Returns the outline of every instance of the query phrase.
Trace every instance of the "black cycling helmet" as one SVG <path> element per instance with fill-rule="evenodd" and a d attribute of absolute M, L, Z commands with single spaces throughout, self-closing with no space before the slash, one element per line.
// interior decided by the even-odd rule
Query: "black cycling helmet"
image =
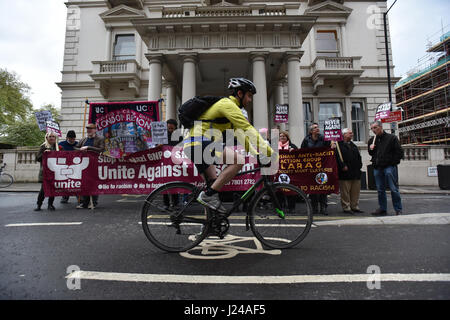
<path fill-rule="evenodd" d="M 256 94 L 256 88 L 252 81 L 249 80 L 244 78 L 231 78 L 229 82 L 228 89 L 232 90 L 236 93 L 238 90 L 242 90 L 244 93 L 248 91 L 252 93 L 252 94 Z"/>

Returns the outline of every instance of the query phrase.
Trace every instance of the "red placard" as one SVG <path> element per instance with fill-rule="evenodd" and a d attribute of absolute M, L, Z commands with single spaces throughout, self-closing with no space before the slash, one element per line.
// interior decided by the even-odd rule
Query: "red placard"
<path fill-rule="evenodd" d="M 397 110 L 399 111 L 391 112 L 390 112 L 388 117 L 380 119 L 384 123 L 388 123 L 402 121 L 402 114 L 401 110 Z"/>

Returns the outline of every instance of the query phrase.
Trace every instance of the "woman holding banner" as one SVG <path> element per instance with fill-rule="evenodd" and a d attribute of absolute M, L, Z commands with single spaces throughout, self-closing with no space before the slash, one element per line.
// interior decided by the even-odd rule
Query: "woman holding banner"
<path fill-rule="evenodd" d="M 40 211 L 45 197 L 43 185 L 43 172 L 42 159 L 44 152 L 59 151 L 59 147 L 57 142 L 58 138 L 57 134 L 53 132 L 48 132 L 45 137 L 45 142 L 41 145 L 38 153 L 36 157 L 36 161 L 40 162 L 39 181 L 41 184 L 41 188 L 37 200 L 37 206 L 33 211 Z M 55 211 L 55 207 L 53 205 L 54 197 L 48 197 L 48 210 Z"/>
<path fill-rule="evenodd" d="M 301 148 L 312 148 L 331 147 L 332 149 L 336 148 L 336 143 L 329 141 L 325 141 L 324 136 L 320 134 L 319 124 L 314 123 L 310 126 L 309 135 L 305 137 L 301 145 Z M 327 210 L 327 194 L 310 194 L 309 197 L 311 199 L 311 203 L 314 215 L 319 213 L 319 203 L 320 205 L 320 214 L 328 215 Z"/>

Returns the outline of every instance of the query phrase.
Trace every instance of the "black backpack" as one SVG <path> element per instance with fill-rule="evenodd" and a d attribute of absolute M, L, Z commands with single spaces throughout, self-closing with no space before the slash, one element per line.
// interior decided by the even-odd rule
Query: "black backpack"
<path fill-rule="evenodd" d="M 182 126 L 188 129 L 192 128 L 194 125 L 194 121 L 197 121 L 200 116 L 214 104 L 218 101 L 224 97 L 211 96 L 207 96 L 199 97 L 201 96 L 196 96 L 183 103 L 180 107 L 178 111 L 178 117 Z M 201 120 L 205 121 L 217 123 L 225 123 L 229 122 L 227 118 L 218 118 L 213 120 Z"/>

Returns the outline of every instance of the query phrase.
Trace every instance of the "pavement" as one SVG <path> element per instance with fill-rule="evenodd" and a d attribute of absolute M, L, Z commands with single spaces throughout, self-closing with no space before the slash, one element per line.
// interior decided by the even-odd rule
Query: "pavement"
<path fill-rule="evenodd" d="M 400 194 L 431 194 L 450 195 L 450 190 L 443 190 L 436 186 L 400 186 Z M 0 192 L 39 192 L 41 185 L 40 183 L 15 183 L 10 186 L 6 188 L 0 188 Z M 377 190 L 372 190 L 366 189 L 368 190 L 361 190 L 361 194 L 370 194 L 375 193 L 376 195 Z"/>

